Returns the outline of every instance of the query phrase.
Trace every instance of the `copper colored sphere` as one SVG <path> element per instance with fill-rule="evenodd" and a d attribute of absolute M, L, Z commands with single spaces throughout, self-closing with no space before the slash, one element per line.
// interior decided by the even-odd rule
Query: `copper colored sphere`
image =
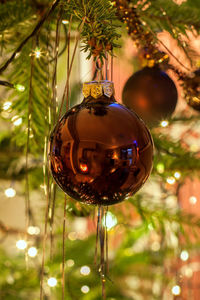
<path fill-rule="evenodd" d="M 81 104 L 74 107 L 67 112 L 61 119 L 55 128 L 50 139 L 50 167 L 55 180 L 62 190 L 76 200 L 89 204 L 102 205 L 111 205 L 123 201 L 125 197 L 129 196 L 137 192 L 145 182 L 150 174 L 152 168 L 153 146 L 151 135 L 144 123 L 140 120 L 136 114 L 132 112 L 124 106 L 116 103 L 113 96 L 109 97 L 102 95 L 96 99 L 91 96 L 86 97 Z"/>
<path fill-rule="evenodd" d="M 129 78 L 124 87 L 122 95 L 122 99 L 123 103 L 129 108 L 136 112 L 148 125 L 156 125 L 162 120 L 170 117 L 176 108 L 178 93 L 175 85 L 171 78 L 164 72 L 160 70 L 157 66 L 151 68 L 150 67 L 146 67 L 139 71 L 135 73 Z"/>

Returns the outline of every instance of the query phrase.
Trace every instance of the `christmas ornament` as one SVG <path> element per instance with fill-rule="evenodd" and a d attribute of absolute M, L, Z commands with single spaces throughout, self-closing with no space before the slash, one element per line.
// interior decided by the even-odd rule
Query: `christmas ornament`
<path fill-rule="evenodd" d="M 137 192 L 146 181 L 151 171 L 152 165 L 153 144 L 151 136 L 145 124 L 139 119 L 137 115 L 124 106 L 117 103 L 114 98 L 114 92 L 113 83 L 108 81 L 95 81 L 83 84 L 83 93 L 85 98 L 81 104 L 74 107 L 67 112 L 61 119 L 55 128 L 50 139 L 50 166 L 54 179 L 64 192 L 68 194 L 75 199 L 88 204 L 105 205 L 109 205 L 117 203 L 124 200 L 124 198 Z"/>
<path fill-rule="evenodd" d="M 196 110 L 200 111 L 200 69 L 199 69 L 195 71 L 192 77 L 187 77 L 183 79 L 183 87 L 186 100 L 189 106 Z"/>
<path fill-rule="evenodd" d="M 151 33 L 147 27 L 145 22 L 141 20 L 141 19 L 137 11 L 136 5 L 134 5 L 128 0 L 117 0 L 112 3 L 116 9 L 117 18 L 124 23 L 128 32 L 128 34 L 134 42 L 137 48 L 141 47 L 141 51 L 140 55 L 142 55 L 143 65 L 151 67 L 156 64 L 161 63 L 167 64 L 169 59 L 168 54 L 159 50 L 156 46 L 157 38 Z"/>
<path fill-rule="evenodd" d="M 129 78 L 124 87 L 122 96 L 122 100 L 125 105 L 133 110 L 146 122 L 150 125 L 154 125 L 160 121 L 167 118 L 171 116 L 175 109 L 177 101 L 177 90 L 175 85 L 171 78 L 164 72 L 160 70 L 157 66 L 152 68 L 146 67 L 139 71 L 135 73 Z"/>

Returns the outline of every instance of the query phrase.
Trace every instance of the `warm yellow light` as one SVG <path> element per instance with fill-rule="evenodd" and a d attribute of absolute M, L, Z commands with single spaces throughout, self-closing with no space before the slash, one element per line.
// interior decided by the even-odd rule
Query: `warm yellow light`
<path fill-rule="evenodd" d="M 15 196 L 16 195 L 16 191 L 12 188 L 7 188 L 4 192 L 6 196 L 6 197 L 11 198 Z"/>
<path fill-rule="evenodd" d="M 50 287 L 55 287 L 57 284 L 57 279 L 53 277 L 50 277 L 47 282 Z"/>
<path fill-rule="evenodd" d="M 14 125 L 14 126 L 18 126 L 22 124 L 22 118 L 16 115 L 17 116 L 15 116 L 11 119 Z"/>
<path fill-rule="evenodd" d="M 190 204 L 194 204 L 192 205 L 196 204 L 197 200 L 197 198 L 195 196 L 191 196 L 189 199 Z"/>
<path fill-rule="evenodd" d="M 27 245 L 27 242 L 24 240 L 18 240 L 16 243 L 16 247 L 21 250 L 22 250 L 26 249 Z"/>
<path fill-rule="evenodd" d="M 11 107 L 12 103 L 13 102 L 7 101 L 3 104 L 3 110 L 5 111 L 9 109 Z"/>
<path fill-rule="evenodd" d="M 15 87 L 19 92 L 24 92 L 25 91 L 25 87 L 24 86 L 20 84 L 16 84 Z"/>
<path fill-rule="evenodd" d="M 69 24 L 69 21 L 67 20 L 62 20 L 62 23 L 65 24 Z"/>
<path fill-rule="evenodd" d="M 74 260 L 70 259 L 66 261 L 66 265 L 69 267 L 73 267 L 75 263 L 74 264 Z"/>
<path fill-rule="evenodd" d="M 173 177 L 168 177 L 167 179 L 167 183 L 171 185 L 173 185 L 175 182 L 175 178 Z"/>
<path fill-rule="evenodd" d="M 180 255 L 181 260 L 183 261 L 187 261 L 189 257 L 189 253 L 185 250 L 183 250 Z"/>
<path fill-rule="evenodd" d="M 88 293 L 90 289 L 89 288 L 87 285 L 85 285 L 81 287 L 82 294 L 83 293 L 85 294 Z"/>
<path fill-rule="evenodd" d="M 28 255 L 31 257 L 35 257 L 36 256 L 38 251 L 37 250 L 35 247 L 32 247 L 28 249 Z"/>
<path fill-rule="evenodd" d="M 156 167 L 156 168 L 158 172 L 158 173 L 163 174 L 165 170 L 164 164 L 162 163 L 158 163 Z"/>
<path fill-rule="evenodd" d="M 31 235 L 36 235 L 40 234 L 40 228 L 36 226 L 29 226 L 27 230 L 27 232 Z"/>
<path fill-rule="evenodd" d="M 180 286 L 176 285 L 172 287 L 172 291 L 171 289 L 173 295 L 180 295 L 181 291 L 181 290 Z"/>
<path fill-rule="evenodd" d="M 174 177 L 177 179 L 180 179 L 181 175 L 181 173 L 177 171 L 177 172 L 174 173 Z"/>
<path fill-rule="evenodd" d="M 170 123 L 166 120 L 163 120 L 160 124 L 162 128 L 163 126 L 163 128 L 168 126 L 169 124 Z"/>
<path fill-rule="evenodd" d="M 87 266 L 82 266 L 80 270 L 80 273 L 85 276 L 89 275 L 90 273 L 90 268 Z"/>
<path fill-rule="evenodd" d="M 34 53 L 36 58 L 40 58 L 41 54 L 41 52 L 38 48 L 37 51 L 36 49 Z"/>

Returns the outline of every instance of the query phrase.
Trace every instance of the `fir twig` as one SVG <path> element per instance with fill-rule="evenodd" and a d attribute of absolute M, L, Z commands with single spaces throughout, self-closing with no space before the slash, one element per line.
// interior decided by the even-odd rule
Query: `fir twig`
<path fill-rule="evenodd" d="M 18 53 L 19 53 L 29 40 L 37 34 L 39 30 L 42 26 L 49 16 L 54 10 L 57 6 L 59 4 L 60 0 L 54 0 L 54 1 L 51 7 L 43 17 L 41 17 L 41 18 L 33 30 L 21 43 L 13 53 L 11 56 L 0 69 L 0 74 L 2 74 L 7 68 L 10 64 L 15 58 L 17 54 Z"/>

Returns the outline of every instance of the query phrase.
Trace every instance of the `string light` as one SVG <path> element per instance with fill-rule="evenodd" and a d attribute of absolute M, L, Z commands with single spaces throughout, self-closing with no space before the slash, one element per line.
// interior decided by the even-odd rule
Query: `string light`
<path fill-rule="evenodd" d="M 167 183 L 171 185 L 173 185 L 175 182 L 176 181 L 174 177 L 168 177 L 167 179 Z"/>
<path fill-rule="evenodd" d="M 181 260 L 183 261 L 187 261 L 189 257 L 189 255 L 188 251 L 184 250 L 183 250 L 180 255 Z"/>
<path fill-rule="evenodd" d="M 176 285 L 174 286 L 173 286 L 171 290 L 173 295 L 180 295 L 181 291 L 181 290 L 180 286 Z"/>
<path fill-rule="evenodd" d="M 174 177 L 177 179 L 180 179 L 181 175 L 181 173 L 177 171 L 174 173 Z"/>
<path fill-rule="evenodd" d="M 86 285 L 82 286 L 81 289 L 82 293 L 86 294 L 87 293 L 89 292 L 90 288 Z"/>
<path fill-rule="evenodd" d="M 90 273 L 90 268 L 87 266 L 82 266 L 80 270 L 80 273 L 85 276 L 89 275 Z"/>
<path fill-rule="evenodd" d="M 51 287 L 55 287 L 57 284 L 57 279 L 54 277 L 50 277 L 47 282 L 47 284 Z"/>
<path fill-rule="evenodd" d="M 195 203 L 196 205 L 197 200 L 198 199 L 194 196 L 191 196 L 189 199 L 190 204 L 194 205 Z"/>
<path fill-rule="evenodd" d="M 40 228 L 35 226 L 29 226 L 27 230 L 27 232 L 31 235 L 36 235 L 40 234 Z"/>
<path fill-rule="evenodd" d="M 3 104 L 3 109 L 4 111 L 9 110 L 10 106 L 11 108 L 12 102 L 8 101 L 7 101 Z"/>
<path fill-rule="evenodd" d="M 160 124 L 162 128 L 163 126 L 163 128 L 168 126 L 169 124 L 170 123 L 166 120 L 163 120 Z"/>
<path fill-rule="evenodd" d="M 32 247 L 28 249 L 28 255 L 31 257 L 35 257 L 36 256 L 38 251 L 37 250 L 35 247 Z"/>
<path fill-rule="evenodd" d="M 41 52 L 39 48 L 36 48 L 35 52 L 34 50 L 34 54 L 36 58 L 40 58 L 41 54 Z"/>
<path fill-rule="evenodd" d="M 104 216 L 102 222 L 103 222 L 103 226 L 107 228 L 109 230 L 115 226 L 116 226 L 117 222 L 117 219 L 115 215 L 110 212 L 107 212 L 106 216 Z"/>
<path fill-rule="evenodd" d="M 16 242 L 16 246 L 19 250 L 23 250 L 26 249 L 27 245 L 27 242 L 24 240 L 19 240 Z"/>
<path fill-rule="evenodd" d="M 65 24 L 69 24 L 69 21 L 67 20 L 62 20 L 62 23 Z"/>
<path fill-rule="evenodd" d="M 70 259 L 66 261 L 66 265 L 69 267 L 73 267 L 75 263 L 74 264 L 74 260 Z"/>
<path fill-rule="evenodd" d="M 16 90 L 20 92 L 24 92 L 25 91 L 25 87 L 24 86 L 20 84 L 16 84 L 15 86 Z"/>
<path fill-rule="evenodd" d="M 186 268 L 184 274 L 186 277 L 191 278 L 193 275 L 193 270 L 190 268 Z"/>
<path fill-rule="evenodd" d="M 10 120 L 13 122 L 14 126 L 18 126 L 22 124 L 22 118 L 16 115 L 17 116 L 15 116 Z"/>
<path fill-rule="evenodd" d="M 158 172 L 158 173 L 163 174 L 165 170 L 164 164 L 162 163 L 158 163 L 156 167 Z"/>
<path fill-rule="evenodd" d="M 7 188 L 4 192 L 6 196 L 6 197 L 11 198 L 15 196 L 16 194 L 16 193 L 15 189 L 14 189 L 10 187 L 11 188 Z"/>

